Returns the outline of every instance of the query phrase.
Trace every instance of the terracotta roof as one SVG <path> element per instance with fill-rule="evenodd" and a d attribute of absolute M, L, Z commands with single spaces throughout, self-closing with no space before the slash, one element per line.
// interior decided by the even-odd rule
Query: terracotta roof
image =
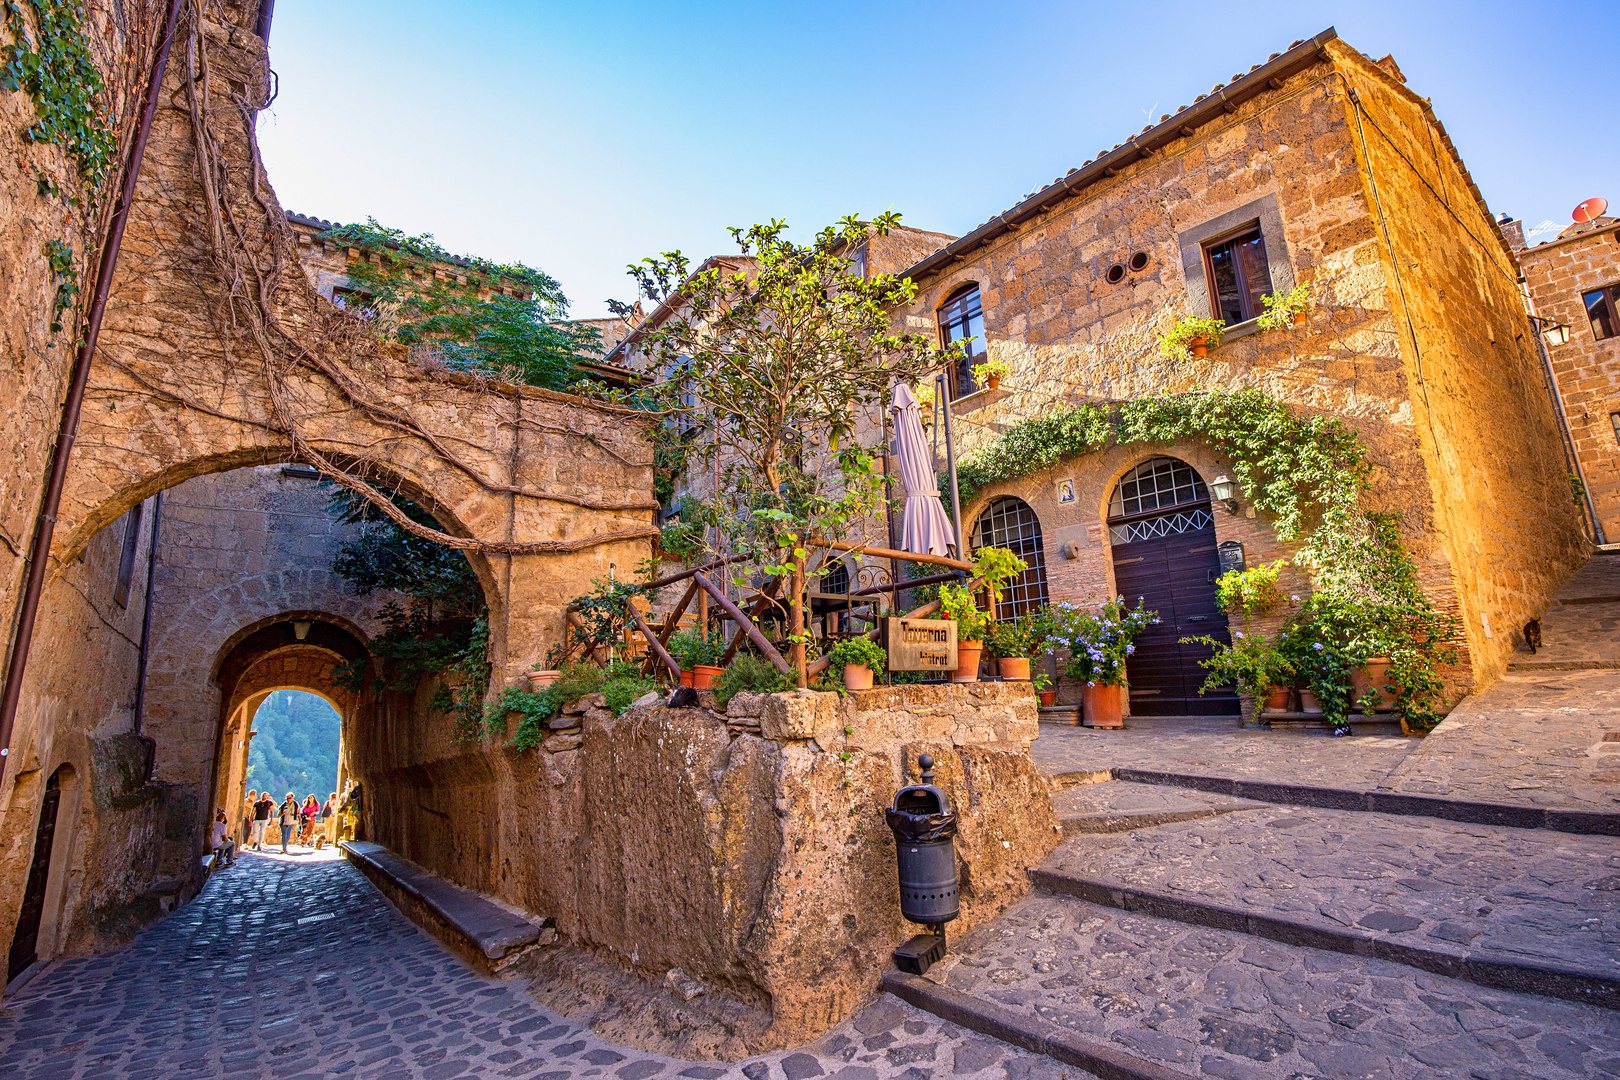
<path fill-rule="evenodd" d="M 342 223 L 316 218 L 293 211 L 284 211 L 287 220 L 294 225 L 300 225 L 323 232 L 342 227 Z M 477 268 L 473 259 L 447 254 L 444 258 L 435 260 L 459 266 Z M 390 241 L 385 245 L 396 250 L 400 247 L 399 243 Z"/>
<path fill-rule="evenodd" d="M 1264 63 L 1253 66 L 1248 73 L 1237 75 L 1228 84 L 1217 84 L 1208 95 L 1202 95 L 1191 104 L 1163 117 L 1159 123 L 1146 126 L 1141 132 L 1031 194 L 1013 208 L 996 216 L 907 270 L 907 275 L 917 278 L 940 272 L 1001 235 L 1015 231 L 1018 226 L 1090 186 L 1116 174 L 1126 166 L 1149 157 L 1173 141 L 1191 135 L 1199 127 L 1237 109 L 1238 105 L 1260 94 L 1281 87 L 1282 81 L 1324 59 L 1322 48 L 1338 36 L 1331 27 L 1310 39 L 1296 42 L 1285 52 L 1273 55 Z"/>

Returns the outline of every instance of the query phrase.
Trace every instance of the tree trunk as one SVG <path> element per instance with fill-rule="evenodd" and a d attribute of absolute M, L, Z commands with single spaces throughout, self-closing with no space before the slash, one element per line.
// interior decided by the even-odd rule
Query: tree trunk
<path fill-rule="evenodd" d="M 791 632 L 794 638 L 790 655 L 790 661 L 796 672 L 798 687 L 803 688 L 808 687 L 808 680 L 805 645 L 803 638 L 805 631 L 804 588 L 805 575 L 804 568 L 804 559 L 796 557 L 793 563 L 791 609 Z"/>

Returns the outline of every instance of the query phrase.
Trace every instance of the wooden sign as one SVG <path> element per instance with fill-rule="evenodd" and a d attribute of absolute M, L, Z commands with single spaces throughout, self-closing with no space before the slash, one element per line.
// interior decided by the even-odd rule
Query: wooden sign
<path fill-rule="evenodd" d="M 957 652 L 957 623 L 951 619 L 886 618 L 888 665 L 890 670 L 905 671 L 954 671 L 958 665 Z"/>
<path fill-rule="evenodd" d="M 1218 545 L 1218 556 L 1220 568 L 1222 573 L 1245 570 L 1246 565 L 1245 552 L 1242 543 L 1228 540 Z"/>

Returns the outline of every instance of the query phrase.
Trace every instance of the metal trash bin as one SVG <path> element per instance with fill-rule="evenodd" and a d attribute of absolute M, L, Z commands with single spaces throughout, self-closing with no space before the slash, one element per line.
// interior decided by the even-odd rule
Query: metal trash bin
<path fill-rule="evenodd" d="M 931 933 L 915 937 L 894 952 L 897 965 L 904 971 L 919 975 L 945 954 L 944 924 L 959 916 L 959 884 L 954 847 L 957 819 L 944 792 L 933 784 L 933 756 L 925 754 L 918 756 L 922 783 L 903 787 L 895 796 L 893 807 L 885 811 L 886 821 L 895 835 L 902 916 L 908 920 L 929 926 Z"/>

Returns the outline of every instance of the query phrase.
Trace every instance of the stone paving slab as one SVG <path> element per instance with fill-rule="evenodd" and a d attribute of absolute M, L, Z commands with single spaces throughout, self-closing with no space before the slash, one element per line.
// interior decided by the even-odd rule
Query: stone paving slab
<path fill-rule="evenodd" d="M 1032 758 L 1045 775 L 1122 768 L 1360 791 L 1372 790 L 1423 741 L 1415 738 L 1376 734 L 1358 734 L 1336 739 L 1324 732 L 1239 729 L 1230 717 L 1214 722 L 1207 720 L 1150 723 L 1109 732 L 1058 725 L 1042 725 L 1040 736 L 1032 745 Z"/>
<path fill-rule="evenodd" d="M 1620 1076 L 1620 1025 L 1611 1011 L 1528 995 L 1493 991 L 1387 962 L 1277 943 L 1098 906 L 1070 898 L 1036 893 L 992 923 L 974 929 L 953 945 L 956 957 L 942 977 L 944 986 L 1010 1015 L 1059 1027 L 1090 1043 L 1117 1048 L 1179 1075 L 1256 1080 L 1318 1080 L 1350 1078 L 1517 1080 Z"/>
<path fill-rule="evenodd" d="M 1243 813 L 1140 830 L 1127 835 L 1074 837 L 1061 844 L 1038 870 L 1068 881 L 1036 881 L 1106 903 L 1147 909 L 1208 925 L 1233 926 L 1233 916 L 1269 920 L 1256 931 L 1284 940 L 1350 948 L 1495 985 L 1504 985 L 1620 1007 L 1620 846 L 1612 839 L 1368 813 L 1269 806 Z"/>
<path fill-rule="evenodd" d="M 1068 834 L 1116 832 L 1214 816 L 1259 807 L 1265 804 L 1246 799 L 1170 786 L 1113 781 L 1105 783 L 1087 783 L 1069 787 L 1053 796 L 1054 811 Z"/>
<path fill-rule="evenodd" d="M 1056 1080 L 1087 1075 L 940 1020 L 886 995 L 814 1044 L 731 1063 L 682 1061 L 612 1045 L 536 1003 L 518 982 L 481 977 L 389 906 L 356 868 L 341 861 L 299 864 L 247 855 L 234 868 L 217 873 L 194 902 L 144 930 L 123 950 L 53 964 L 0 1009 L 0 1076 L 10 1080 L 180 1080 L 225 1077 L 307 1080 L 330 1077 L 444 1080 L 460 1077 L 526 1077 L 532 1080 L 814 1080 L 917 1080 L 948 1073 L 971 1080 Z"/>
<path fill-rule="evenodd" d="M 1620 671 L 1595 670 L 1529 674 L 1511 672 L 1485 692 L 1465 700 L 1380 782 L 1380 788 L 1398 793 L 1611 814 L 1620 813 Z"/>
<path fill-rule="evenodd" d="M 1521 628 L 1513 628 L 1517 647 L 1510 663 L 1510 670 L 1526 671 L 1572 669 L 1583 667 L 1620 667 L 1620 553 L 1601 553 L 1594 556 L 1565 582 L 1553 603 L 1540 619 L 1543 647 L 1531 654 L 1523 640 Z"/>

